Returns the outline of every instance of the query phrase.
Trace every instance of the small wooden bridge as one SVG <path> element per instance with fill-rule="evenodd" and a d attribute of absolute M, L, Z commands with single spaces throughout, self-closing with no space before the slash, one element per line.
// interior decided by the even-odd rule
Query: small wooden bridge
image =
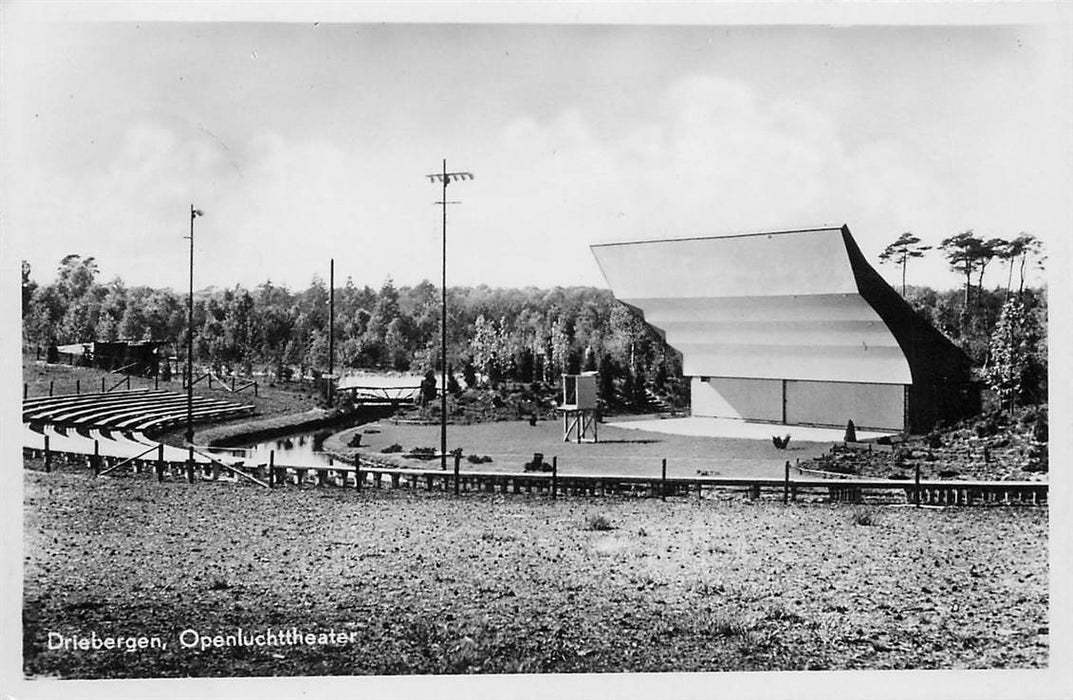
<path fill-rule="evenodd" d="M 421 387 L 417 385 L 384 386 L 380 385 L 350 385 L 335 388 L 335 394 L 347 394 L 356 403 L 361 403 L 371 405 L 386 405 L 395 406 L 413 404 L 417 402 Z"/>

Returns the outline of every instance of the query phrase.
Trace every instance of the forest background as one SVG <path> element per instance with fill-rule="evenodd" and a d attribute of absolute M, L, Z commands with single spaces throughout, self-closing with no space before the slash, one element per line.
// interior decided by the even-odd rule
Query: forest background
<path fill-rule="evenodd" d="M 556 385 L 561 374 L 593 370 L 600 372 L 601 396 L 625 408 L 645 404 L 645 389 L 675 406 L 688 406 L 688 381 L 682 375 L 681 357 L 637 311 L 615 300 L 609 290 L 591 287 L 497 288 L 480 286 L 447 288 L 449 389 L 457 390 L 456 372 L 468 386 L 495 386 L 506 381 Z M 1024 233 L 1010 239 L 981 239 L 970 230 L 949 237 L 930 247 L 908 231 L 886 247 L 879 259 L 899 272 L 904 299 L 972 358 L 979 379 L 1002 401 L 1046 402 L 1047 348 L 1047 287 L 1025 287 L 1025 271 L 1047 261 L 1038 238 Z M 256 287 L 207 288 L 194 292 L 194 361 L 220 374 L 261 375 L 279 381 L 326 372 L 329 366 L 329 289 L 323 278 L 315 275 L 306 290 L 292 290 L 267 281 Z M 188 294 L 145 286 L 127 287 L 119 277 L 101 283 L 95 258 L 71 253 L 61 260 L 53 283 L 36 284 L 30 264 L 22 264 L 23 349 L 92 341 L 149 340 L 165 343 L 165 355 L 183 359 L 188 330 Z M 334 291 L 336 373 L 362 369 L 391 370 L 425 375 L 439 370 L 440 288 L 427 281 L 397 288 L 389 276 L 378 290 L 348 280 Z M 963 285 L 949 291 L 905 284 L 913 260 L 931 254 L 942 254 Z"/>

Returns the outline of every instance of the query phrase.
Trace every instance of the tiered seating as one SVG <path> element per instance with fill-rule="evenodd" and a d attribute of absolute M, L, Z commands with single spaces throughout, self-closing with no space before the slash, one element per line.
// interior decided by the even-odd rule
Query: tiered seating
<path fill-rule="evenodd" d="M 42 423 L 128 430 L 158 430 L 185 422 L 187 415 L 187 396 L 181 393 L 157 390 L 141 390 L 103 394 L 75 395 L 28 399 L 23 402 L 23 421 L 27 423 Z M 226 400 L 196 396 L 192 400 L 192 417 L 195 422 L 228 419 L 252 413 L 255 407 Z"/>
<path fill-rule="evenodd" d="M 25 424 L 23 446 L 35 450 L 44 450 L 44 437 L 48 436 L 50 450 L 57 453 L 68 453 L 90 455 L 94 454 L 94 442 L 97 442 L 98 453 L 103 457 L 112 457 L 122 459 L 131 458 L 143 453 L 149 448 L 159 444 L 141 435 L 93 428 L 77 428 L 52 425 L 33 425 Z M 164 445 L 164 460 L 171 462 L 184 462 L 188 456 L 188 451 L 182 448 Z M 194 461 L 199 464 L 204 464 L 210 461 L 195 451 Z M 155 458 L 155 452 L 145 458 Z"/>

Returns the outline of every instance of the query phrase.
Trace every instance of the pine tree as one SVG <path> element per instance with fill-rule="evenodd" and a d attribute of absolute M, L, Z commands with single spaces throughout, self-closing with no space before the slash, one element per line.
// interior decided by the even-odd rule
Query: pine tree
<path fill-rule="evenodd" d="M 930 250 L 931 246 L 920 245 L 921 239 L 909 232 L 903 232 L 897 240 L 887 246 L 879 256 L 879 260 L 883 262 L 892 262 L 901 266 L 902 270 L 902 295 L 904 298 L 906 291 L 906 271 L 908 259 L 922 257 L 926 251 Z"/>
<path fill-rule="evenodd" d="M 1004 305 L 990 341 L 990 361 L 986 369 L 986 378 L 989 386 L 996 395 L 1001 405 L 1011 411 L 1023 393 L 1025 380 L 1031 370 L 1032 350 L 1029 346 L 1031 339 L 1028 317 L 1023 303 L 1018 298 L 1010 297 Z"/>

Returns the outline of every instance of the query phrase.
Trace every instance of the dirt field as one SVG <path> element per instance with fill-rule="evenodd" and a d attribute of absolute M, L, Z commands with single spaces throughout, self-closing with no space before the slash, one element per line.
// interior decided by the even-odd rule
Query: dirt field
<path fill-rule="evenodd" d="M 573 498 L 465 494 L 460 498 L 410 491 L 271 490 L 220 484 L 157 483 L 144 477 L 93 478 L 83 471 L 42 472 L 25 471 L 25 531 L 24 672 L 33 677 L 118 678 L 137 677 L 821 669 L 1035 668 L 1048 665 L 1047 511 L 1042 508 L 917 508 L 791 504 L 737 500 Z M 49 632 L 68 637 L 156 636 L 165 647 L 133 651 L 48 649 Z M 294 629 L 315 635 L 313 643 L 269 645 Z M 261 645 L 226 646 L 239 627 Z"/>

